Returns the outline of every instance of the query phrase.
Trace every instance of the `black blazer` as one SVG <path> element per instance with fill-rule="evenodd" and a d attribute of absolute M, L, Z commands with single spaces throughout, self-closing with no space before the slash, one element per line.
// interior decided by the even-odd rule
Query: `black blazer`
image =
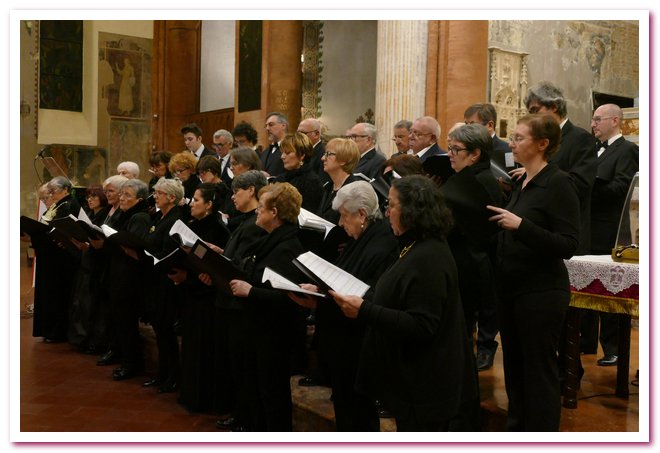
<path fill-rule="evenodd" d="M 572 257 L 577 249 L 579 239 L 579 202 L 573 180 L 555 164 L 548 164 L 521 190 L 522 184 L 516 184 L 506 209 L 523 219 L 517 231 L 504 230 L 499 233 L 497 264 L 496 268 L 502 293 L 509 296 L 538 291 L 559 290 L 569 291 L 569 277 L 563 260 Z"/>
<path fill-rule="evenodd" d="M 439 147 L 438 143 L 434 143 L 420 158 L 421 161 L 424 162 L 430 157 L 432 156 L 436 156 L 447 155 L 446 151 Z"/>
<path fill-rule="evenodd" d="M 228 154 L 227 157 L 226 155 L 227 161 L 225 167 L 224 167 L 220 176 L 221 179 L 230 189 L 233 179 L 229 174 L 230 166 L 230 158 Z M 218 157 L 219 160 L 221 164 L 222 165 L 223 158 Z"/>
<path fill-rule="evenodd" d="M 354 173 L 361 173 L 371 179 L 374 178 L 382 172 L 382 165 L 387 159 L 375 148 L 373 148 L 361 157 L 355 170 Z"/>
<path fill-rule="evenodd" d="M 270 145 L 267 149 L 263 151 L 260 157 L 262 164 L 262 169 L 266 172 L 271 176 L 276 177 L 280 175 L 285 171 L 283 163 L 281 157 L 281 151 L 277 143 Z"/>
<path fill-rule="evenodd" d="M 491 161 L 495 163 L 499 167 L 504 170 L 511 170 L 515 168 L 515 165 L 510 166 L 506 167 L 506 155 L 512 152 L 508 143 L 500 138 L 495 134 L 492 139 L 493 143 L 493 149 L 491 155 Z"/>
<path fill-rule="evenodd" d="M 417 239 L 409 232 L 400 237 L 400 245 L 411 246 L 380 278 L 375 288 L 373 297 L 366 299 L 360 308 L 357 319 L 367 324 L 356 382 L 357 389 L 366 394 L 383 400 L 394 412 L 414 418 L 421 423 L 448 420 L 457 415 L 462 403 L 477 397 L 477 377 L 462 310 L 456 266 L 446 241 L 439 239 Z"/>
<path fill-rule="evenodd" d="M 639 149 L 637 145 L 621 137 L 610 145 L 597 159 L 597 170 L 595 183 L 593 189 L 591 203 L 591 245 L 592 253 L 609 254 L 615 245 L 619 222 L 621 214 L 632 178 L 639 168 Z"/>
<path fill-rule="evenodd" d="M 590 216 L 591 194 L 596 172 L 596 162 L 595 139 L 588 131 L 573 125 L 568 119 L 561 130 L 561 142 L 559 150 L 547 161 L 556 164 L 562 170 L 567 173 L 573 181 L 580 204 L 580 240 L 578 249 L 575 254 L 581 255 L 590 253 Z"/>
<path fill-rule="evenodd" d="M 294 170 L 286 170 L 274 180 L 278 182 L 287 182 L 294 186 L 299 191 L 302 196 L 302 208 L 314 213 L 318 210 L 322 197 L 322 187 L 321 182 L 318 176 L 314 171 L 310 163 L 306 163 L 301 167 Z"/>
<path fill-rule="evenodd" d="M 321 178 L 327 178 L 327 174 L 323 171 L 323 163 L 321 159 L 325 152 L 325 148 L 323 142 L 319 140 L 319 142 L 313 149 L 314 151 L 313 156 L 310 161 L 311 166 L 314 172 Z"/>
<path fill-rule="evenodd" d="M 216 153 L 208 148 L 204 145 L 202 145 L 203 147 L 202 153 L 200 155 L 198 160 L 204 157 L 209 155 L 214 156 L 216 156 Z M 196 158 L 196 153 L 195 156 Z"/>

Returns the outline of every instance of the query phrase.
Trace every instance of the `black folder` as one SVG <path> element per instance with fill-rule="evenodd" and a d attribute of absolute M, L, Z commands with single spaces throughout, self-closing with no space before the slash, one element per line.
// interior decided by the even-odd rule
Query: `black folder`
<path fill-rule="evenodd" d="M 187 267 L 185 264 L 188 254 L 180 248 L 177 248 L 154 264 L 154 269 L 160 272 L 169 273 L 170 270 L 174 268 L 180 269 L 184 269 Z"/>
<path fill-rule="evenodd" d="M 31 236 L 46 235 L 52 228 L 52 226 L 39 222 L 33 219 L 22 215 L 20 218 L 20 229 L 21 233 L 26 233 Z"/>
<path fill-rule="evenodd" d="M 192 269 L 200 273 L 205 273 L 210 275 L 215 286 L 227 295 L 232 295 L 229 282 L 234 279 L 248 281 L 248 276 L 241 270 L 236 267 L 229 258 L 212 250 L 207 244 L 199 239 L 192 248 L 191 252 L 187 255 L 186 264 Z"/>
<path fill-rule="evenodd" d="M 431 177 L 436 176 L 440 178 L 443 184 L 455 173 L 451 166 L 450 158 L 446 155 L 437 155 L 428 157 L 423 163 L 423 168 L 426 173 Z"/>
<path fill-rule="evenodd" d="M 117 245 L 124 246 L 132 249 L 138 252 L 138 256 L 144 256 L 144 251 L 149 249 L 149 244 L 142 238 L 131 232 L 124 230 L 118 232 L 107 237 L 108 241 Z"/>
<path fill-rule="evenodd" d="M 80 242 L 86 242 L 89 236 L 84 228 L 77 221 L 70 217 L 62 217 L 64 218 L 53 219 L 50 225 L 63 236 L 59 237 L 65 237 L 69 239 L 74 239 Z"/>

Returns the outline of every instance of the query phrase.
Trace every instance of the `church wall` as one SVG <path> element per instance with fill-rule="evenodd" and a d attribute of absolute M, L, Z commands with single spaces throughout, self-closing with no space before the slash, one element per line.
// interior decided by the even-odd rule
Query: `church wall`
<path fill-rule="evenodd" d="M 568 102 L 568 115 L 572 122 L 588 130 L 592 113 L 592 91 L 633 98 L 637 98 L 639 94 L 639 28 L 636 21 L 516 21 L 489 21 L 489 45 L 507 50 L 527 53 L 528 87 L 546 79 L 561 88 Z"/>

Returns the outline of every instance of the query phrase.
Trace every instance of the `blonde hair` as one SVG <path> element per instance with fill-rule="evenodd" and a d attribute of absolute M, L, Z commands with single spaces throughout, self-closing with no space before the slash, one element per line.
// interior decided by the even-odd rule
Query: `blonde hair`
<path fill-rule="evenodd" d="M 191 169 L 194 173 L 197 165 L 197 160 L 195 156 L 191 153 L 186 151 L 175 154 L 171 159 L 168 166 L 170 173 L 174 174 L 175 172 L 174 168 Z"/>
<path fill-rule="evenodd" d="M 326 150 L 332 146 L 333 150 L 336 154 L 335 158 L 339 162 L 344 162 L 341 166 L 342 170 L 349 174 L 353 173 L 360 159 L 360 153 L 356 143 L 352 140 L 343 138 L 334 138 L 329 141 L 326 146 Z"/>
<path fill-rule="evenodd" d="M 296 156 L 303 160 L 309 161 L 313 155 L 313 145 L 307 135 L 298 132 L 286 134 L 281 143 L 282 152 L 286 153 L 295 152 Z"/>
<path fill-rule="evenodd" d="M 266 208 L 276 208 L 278 212 L 276 217 L 285 222 L 296 224 L 302 203 L 302 196 L 294 186 L 288 183 L 274 183 L 266 186 L 259 190 L 259 194 L 258 198 L 261 200 L 264 194 L 271 194 L 270 198 L 266 200 L 267 204 Z"/>

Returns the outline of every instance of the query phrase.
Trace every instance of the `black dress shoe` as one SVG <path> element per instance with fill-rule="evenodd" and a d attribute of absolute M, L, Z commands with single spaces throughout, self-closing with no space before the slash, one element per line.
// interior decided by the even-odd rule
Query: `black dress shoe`
<path fill-rule="evenodd" d="M 231 429 L 235 426 L 237 425 L 237 420 L 233 417 L 231 416 L 225 419 L 216 421 L 216 427 L 219 429 Z"/>
<path fill-rule="evenodd" d="M 319 385 L 318 381 L 313 378 L 309 377 L 303 377 L 299 379 L 298 384 L 300 386 L 309 387 L 313 386 L 317 386 Z"/>
<path fill-rule="evenodd" d="M 490 369 L 493 365 L 494 358 L 494 354 L 487 352 L 478 352 L 476 362 L 477 370 L 482 371 Z"/>
<path fill-rule="evenodd" d="M 124 367 L 120 367 L 114 371 L 112 376 L 113 380 L 123 380 L 132 378 L 138 375 L 138 371 L 132 368 Z"/>
<path fill-rule="evenodd" d="M 104 366 L 119 362 L 118 361 L 118 358 L 116 354 L 111 350 L 110 350 L 104 354 L 97 362 L 97 366 Z"/>
<path fill-rule="evenodd" d="M 606 355 L 600 359 L 597 360 L 597 365 L 600 366 L 613 366 L 617 364 L 618 360 L 618 356 L 616 355 Z"/>
<path fill-rule="evenodd" d="M 158 393 L 172 393 L 176 392 L 178 388 L 178 384 L 175 382 L 167 382 L 160 387 L 159 386 Z"/>
<path fill-rule="evenodd" d="M 162 382 L 163 381 L 159 378 L 153 378 L 143 382 L 142 386 L 145 387 L 150 387 L 160 385 Z"/>
<path fill-rule="evenodd" d="M 52 344 L 65 342 L 67 340 L 61 339 L 45 337 L 43 341 L 48 344 Z"/>

